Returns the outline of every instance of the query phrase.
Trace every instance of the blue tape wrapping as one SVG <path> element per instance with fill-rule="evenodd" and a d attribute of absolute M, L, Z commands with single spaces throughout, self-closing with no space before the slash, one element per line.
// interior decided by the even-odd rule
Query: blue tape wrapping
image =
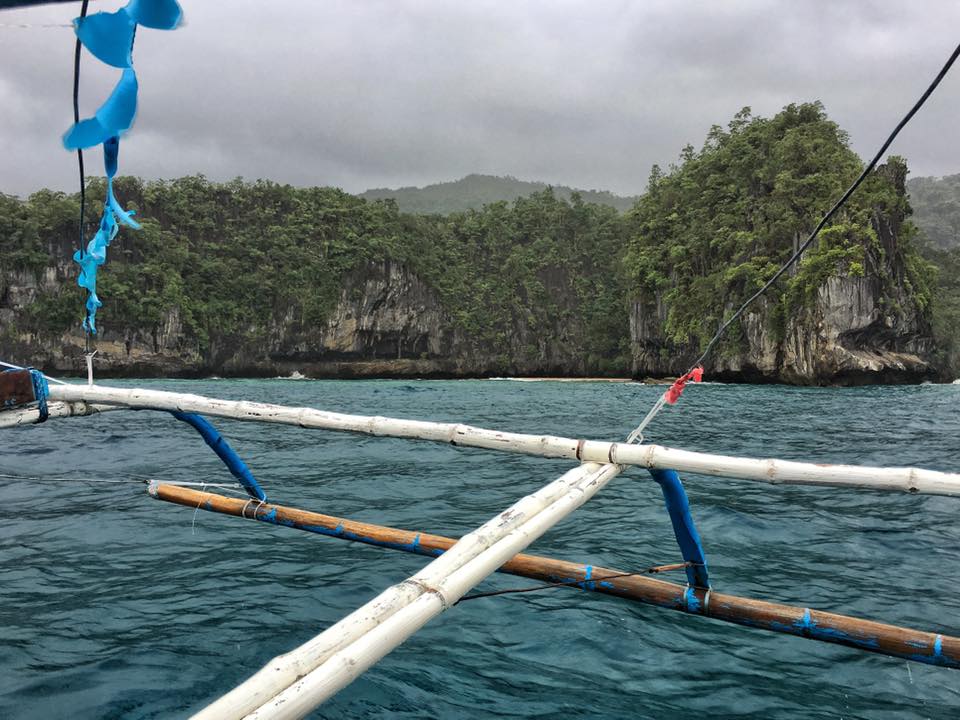
<path fill-rule="evenodd" d="M 686 568 L 688 582 L 692 587 L 710 588 L 706 561 L 700 538 L 691 514 L 688 499 L 677 471 L 650 469 L 649 471 L 662 490 L 666 506 L 683 559 L 692 565 Z"/>
<path fill-rule="evenodd" d="M 179 420 L 192 426 L 223 462 L 231 473 L 241 484 L 250 496 L 261 501 L 266 501 L 267 497 L 250 470 L 236 452 L 220 434 L 213 425 L 200 415 L 175 411 L 171 411 L 172 415 Z"/>
<path fill-rule="evenodd" d="M 38 404 L 39 416 L 37 423 L 45 422 L 48 418 L 49 414 L 47 400 L 49 389 L 47 381 L 44 375 L 39 371 L 33 368 L 29 368 L 34 391 L 34 396 Z"/>

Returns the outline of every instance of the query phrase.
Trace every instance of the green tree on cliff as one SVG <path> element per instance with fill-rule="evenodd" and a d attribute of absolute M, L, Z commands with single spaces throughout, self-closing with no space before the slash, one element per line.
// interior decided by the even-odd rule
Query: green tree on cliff
<path fill-rule="evenodd" d="M 847 135 L 828 119 L 820 103 L 790 105 L 771 119 L 756 117 L 745 107 L 725 129 L 714 125 L 700 151 L 688 147 L 667 174 L 654 167 L 648 190 L 628 216 L 630 239 L 625 264 L 640 303 L 667 308 L 664 335 L 680 351 L 694 352 L 705 344 L 725 317 L 760 286 L 793 254 L 820 218 L 862 169 L 862 162 L 849 147 Z M 840 273 L 864 274 L 869 253 L 882 253 L 873 221 L 877 214 L 896 218 L 907 215 L 906 201 L 891 177 L 906 172 L 901 160 L 892 158 L 889 171 L 875 173 L 824 230 L 791 276 L 774 289 L 773 300 L 782 303 L 780 312 L 791 312 L 808 300 L 828 276 Z M 910 228 L 901 228 L 903 247 L 913 262 L 910 279 L 921 303 L 928 300 L 923 268 L 909 246 Z"/>

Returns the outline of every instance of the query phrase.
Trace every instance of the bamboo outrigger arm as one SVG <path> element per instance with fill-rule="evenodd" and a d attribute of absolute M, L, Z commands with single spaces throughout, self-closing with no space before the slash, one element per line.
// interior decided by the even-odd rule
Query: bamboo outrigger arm
<path fill-rule="evenodd" d="M 57 385 L 49 388 L 51 401 L 84 402 L 142 409 L 188 412 L 230 419 L 286 424 L 309 428 L 343 431 L 370 435 L 417 439 L 546 457 L 674 470 L 681 472 L 741 479 L 776 484 L 793 484 L 871 489 L 937 495 L 960 496 L 960 474 L 915 468 L 887 468 L 809 463 L 770 459 L 755 459 L 693 452 L 656 445 L 642 445 L 503 432 L 460 424 L 341 414 L 313 409 L 252 402 L 216 399 L 190 394 L 88 385 Z"/>
<path fill-rule="evenodd" d="M 692 605 L 686 598 L 689 587 L 619 570 L 518 553 L 503 564 L 498 571 L 553 583 L 563 583 L 583 589 L 754 628 L 838 644 L 866 651 L 960 670 L 960 638 L 885 624 L 822 611 L 724 594 L 712 590 L 694 589 L 701 602 Z M 264 504 L 173 485 L 152 483 L 149 493 L 159 500 L 332 537 L 432 557 L 439 556 L 456 543 L 452 538 L 376 525 L 278 505 Z"/>
<path fill-rule="evenodd" d="M 112 410 L 122 410 L 120 406 L 89 403 L 82 401 L 74 402 L 49 402 L 48 407 L 48 418 L 59 418 L 90 415 Z M 0 411 L 0 429 L 15 426 L 35 424 L 40 419 L 41 413 L 37 407 L 22 407 Z"/>
<path fill-rule="evenodd" d="M 556 480 L 524 498 L 464 537 L 410 578 L 391 587 L 303 645 L 270 661 L 263 669 L 193 717 L 197 720 L 222 720 L 228 718 L 300 718 L 356 678 L 438 614 L 454 605 L 464 594 L 566 516 L 573 512 L 620 473 L 621 466 L 588 463 L 575 467 Z"/>

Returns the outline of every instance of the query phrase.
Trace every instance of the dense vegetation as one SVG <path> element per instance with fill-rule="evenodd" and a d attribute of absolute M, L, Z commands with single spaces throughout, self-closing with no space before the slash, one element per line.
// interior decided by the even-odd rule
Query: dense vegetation
<path fill-rule="evenodd" d="M 940 178 L 920 177 L 912 179 L 906 183 L 914 213 L 914 220 L 925 236 L 930 245 L 944 250 L 960 247 L 960 174 Z"/>
<path fill-rule="evenodd" d="M 633 287 L 650 306 L 667 307 L 664 331 L 667 340 L 680 347 L 702 348 L 726 315 L 764 284 L 803 241 L 825 211 L 862 170 L 862 162 L 849 147 L 846 134 L 830 121 L 819 103 L 788 106 L 772 119 L 753 117 L 748 108 L 738 113 L 726 129 L 714 125 L 700 151 L 686 146 L 679 163 L 666 173 L 654 166 L 646 192 L 630 215 L 631 239 L 626 262 Z M 874 220 L 877 216 L 896 224 L 908 282 L 921 308 L 932 301 L 927 279 L 930 271 L 912 246 L 913 227 L 899 222 L 909 211 L 897 181 L 907 174 L 903 161 L 892 157 L 886 166 L 871 176 L 807 251 L 794 272 L 783 278 L 770 294 L 774 309 L 767 318 L 782 329 L 782 320 L 809 302 L 820 285 L 829 277 L 841 273 L 855 275 L 873 274 L 889 285 L 884 255 Z M 737 344 L 736 333 L 732 333 L 727 349 Z"/>
<path fill-rule="evenodd" d="M 547 190 L 509 204 L 502 202 L 445 217 L 404 215 L 391 200 L 368 202 L 331 188 L 300 189 L 268 182 L 218 184 L 196 176 L 168 182 L 142 182 L 134 178 L 120 178 L 115 187 L 127 206 L 136 209 L 144 228 L 139 231 L 122 230 L 110 248 L 109 262 L 100 276 L 103 327 L 120 337 L 154 332 L 166 312 L 177 307 L 184 328 L 213 367 L 238 345 L 263 343 L 279 322 L 303 329 L 322 323 L 337 302 L 345 275 L 371 262 L 393 260 L 405 264 L 436 290 L 451 319 L 478 343 L 499 345 L 522 323 L 535 335 L 553 322 L 583 328 L 579 341 L 585 354 L 596 356 L 588 365 L 593 371 L 604 369 L 618 356 L 623 372 L 628 324 L 622 305 L 625 289 L 607 275 L 607 259 L 616 256 L 623 243 L 621 219 L 613 208 L 583 203 L 576 194 L 568 204 Z M 52 258 L 66 259 L 76 234 L 77 197 L 43 190 L 24 201 L 0 196 L 0 276 L 16 268 L 41 272 Z M 75 327 L 82 304 L 79 290 L 66 281 L 43 293 L 17 323 L 17 330 L 51 338 Z M 87 196 L 100 197 L 103 188 L 92 182 Z M 99 208 L 91 207 L 87 219 L 92 226 Z"/>
<path fill-rule="evenodd" d="M 141 217 L 142 231 L 121 230 L 99 282 L 105 306 L 99 319 L 108 334 L 120 338 L 156 336 L 165 317 L 176 308 L 184 332 L 212 368 L 240 346 L 263 346 L 280 325 L 307 333 L 326 319 L 338 301 L 346 276 L 385 259 L 403 263 L 434 289 L 451 323 L 478 346 L 534 356 L 549 342 L 569 344 L 587 372 L 629 371 L 629 309 L 635 299 L 665 309 L 661 332 L 678 349 L 700 348 L 724 316 L 769 278 L 863 166 L 841 131 L 817 104 L 791 105 L 769 120 L 741 111 L 726 128 L 714 127 L 700 151 L 688 146 L 669 170 L 652 169 L 648 190 L 625 214 L 573 191 L 568 198 L 549 188 L 512 201 L 485 202 L 482 207 L 441 214 L 409 214 L 392 199 L 365 200 L 331 188 L 300 189 L 264 181 L 215 183 L 200 176 L 150 182 L 120 177 L 116 194 Z M 807 305 L 827 276 L 871 274 L 892 287 L 887 253 L 896 251 L 911 300 L 922 309 L 932 305 L 944 355 L 957 359 L 960 334 L 960 253 L 928 247 L 927 256 L 942 267 L 939 293 L 929 288 L 936 273 L 916 252 L 913 225 L 901 222 L 909 211 L 901 186 L 907 168 L 895 157 L 861 189 L 808 252 L 797 270 L 778 282 L 767 320 L 782 329 L 784 318 Z M 83 303 L 69 260 L 76 237 L 77 196 L 43 190 L 24 200 L 0 195 L 0 314 L 14 273 L 40 276 L 57 263 L 60 282 L 44 283 L 35 301 L 0 329 L 0 340 L 26 334 L 46 342 L 78 327 Z M 885 247 L 877 231 L 878 217 L 898 234 L 897 248 Z M 100 210 L 92 202 L 87 209 L 88 232 L 94 227 Z M 461 180 L 460 190 L 484 184 L 483 175 Z M 87 197 L 102 197 L 102 181 L 92 180 Z M 736 331 L 726 351 L 737 346 Z"/>
<path fill-rule="evenodd" d="M 396 189 L 382 188 L 368 190 L 359 196 L 367 200 L 394 199 L 402 211 L 420 214 L 448 214 L 472 209 L 479 210 L 485 205 L 503 201 L 511 202 L 519 198 L 542 192 L 550 188 L 557 197 L 568 201 L 577 193 L 583 202 L 609 206 L 621 211 L 629 210 L 638 198 L 619 196 L 607 191 L 589 190 L 578 190 L 564 186 L 549 186 L 545 183 L 524 181 L 509 176 L 504 177 L 476 174 L 472 174 L 456 181 L 433 184 L 423 187 L 404 187 Z"/>
<path fill-rule="evenodd" d="M 939 178 L 920 177 L 910 180 L 907 185 L 911 204 L 914 209 L 914 219 L 920 231 L 922 255 L 937 267 L 935 301 L 933 324 L 939 354 L 938 363 L 947 368 L 955 376 L 960 376 L 960 174 Z"/>

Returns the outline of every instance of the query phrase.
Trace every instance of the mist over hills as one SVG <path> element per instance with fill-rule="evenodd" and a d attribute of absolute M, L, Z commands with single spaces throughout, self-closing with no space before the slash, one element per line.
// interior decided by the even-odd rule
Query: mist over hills
<path fill-rule="evenodd" d="M 533 181 L 525 181 L 509 176 L 497 176 L 478 174 L 470 174 L 458 180 L 433 184 L 422 187 L 380 188 L 369 189 L 357 196 L 369 200 L 394 199 L 401 211 L 419 214 L 445 214 L 472 209 L 479 209 L 488 204 L 501 201 L 511 202 L 520 197 L 526 197 L 551 187 L 558 198 L 568 201 L 573 193 L 578 193 L 584 202 L 613 207 L 622 213 L 632 207 L 637 200 L 638 196 L 620 196 L 605 190 L 585 190 Z"/>
<path fill-rule="evenodd" d="M 918 177 L 907 181 L 907 190 L 913 210 L 913 220 L 926 238 L 934 247 L 944 250 L 960 247 L 960 173 L 942 177 Z"/>

